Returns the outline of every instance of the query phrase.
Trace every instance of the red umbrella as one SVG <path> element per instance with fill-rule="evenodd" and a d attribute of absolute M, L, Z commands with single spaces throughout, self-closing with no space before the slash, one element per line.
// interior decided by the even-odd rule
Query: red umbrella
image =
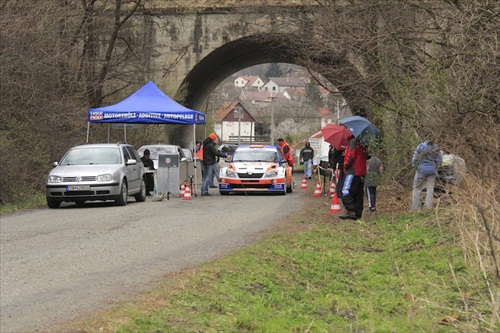
<path fill-rule="evenodd" d="M 343 150 L 347 147 L 351 139 L 354 137 L 351 131 L 344 126 L 331 123 L 321 129 L 322 135 L 323 133 L 324 140 L 334 146 L 336 149 Z"/>

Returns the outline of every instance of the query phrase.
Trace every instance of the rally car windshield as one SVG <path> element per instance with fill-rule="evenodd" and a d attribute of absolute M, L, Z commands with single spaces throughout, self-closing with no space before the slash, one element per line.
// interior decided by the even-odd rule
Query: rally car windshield
<path fill-rule="evenodd" d="M 277 156 L 276 152 L 270 151 L 258 150 L 260 151 L 236 151 L 233 157 L 233 162 L 277 162 Z"/>

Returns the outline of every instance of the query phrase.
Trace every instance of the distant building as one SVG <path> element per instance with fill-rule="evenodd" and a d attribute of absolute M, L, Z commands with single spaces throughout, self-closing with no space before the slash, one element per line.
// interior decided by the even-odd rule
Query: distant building
<path fill-rule="evenodd" d="M 283 95 L 287 98 L 292 101 L 301 103 L 305 101 L 306 93 L 306 88 L 300 87 L 296 88 L 288 88 L 283 91 Z"/>
<path fill-rule="evenodd" d="M 273 100 L 281 100 L 285 99 L 289 100 L 289 98 L 284 95 L 285 94 L 279 93 L 262 92 L 256 91 L 249 91 L 243 90 L 240 94 L 239 99 L 243 101 L 247 101 L 253 104 L 259 104 L 263 103 L 267 104 Z"/>
<path fill-rule="evenodd" d="M 256 76 L 240 76 L 234 80 L 234 86 L 237 87 L 247 89 L 252 89 L 260 91 L 262 91 L 262 87 L 264 86 L 264 83 L 260 77 Z"/>
<path fill-rule="evenodd" d="M 262 90 L 271 92 L 276 93 L 276 92 L 283 93 L 286 89 L 293 88 L 306 88 L 308 83 L 308 79 L 303 78 L 285 77 L 271 77 L 267 83 L 263 85 Z"/>
<path fill-rule="evenodd" d="M 223 142 L 235 142 L 238 136 L 247 138 L 255 136 L 255 120 L 238 99 L 225 105 L 215 113 L 215 120 L 214 129 L 216 133 L 218 133 Z"/>

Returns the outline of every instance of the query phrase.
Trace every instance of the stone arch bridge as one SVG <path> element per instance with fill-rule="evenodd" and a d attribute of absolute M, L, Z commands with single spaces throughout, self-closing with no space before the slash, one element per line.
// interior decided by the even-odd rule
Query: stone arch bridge
<path fill-rule="evenodd" d="M 263 63 L 289 63 L 299 65 L 314 70 L 314 64 L 303 64 L 291 44 L 280 42 L 299 30 L 296 26 L 286 24 L 287 20 L 310 13 L 311 8 L 299 6 L 273 7 L 272 13 L 262 6 L 238 8 L 183 8 L 166 8 L 153 10 L 146 17 L 147 44 L 150 45 L 149 64 L 153 80 L 161 87 L 167 86 L 169 91 L 176 90 L 175 99 L 185 106 L 194 109 L 200 110 L 211 92 L 225 79 L 232 74 L 242 69 Z M 182 144 L 188 146 L 192 137 L 192 128 L 184 127 L 176 129 L 172 135 L 177 138 L 182 137 Z M 318 59 L 332 65 L 344 59 Z M 340 78 L 325 78 L 335 85 Z M 352 76 L 359 75 L 360 71 L 353 68 Z M 340 92 L 349 101 L 349 92 Z M 350 104 L 351 109 L 356 109 L 356 105 Z"/>

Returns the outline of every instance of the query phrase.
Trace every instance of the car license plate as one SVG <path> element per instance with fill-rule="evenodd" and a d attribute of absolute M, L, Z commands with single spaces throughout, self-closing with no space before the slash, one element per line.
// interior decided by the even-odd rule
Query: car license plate
<path fill-rule="evenodd" d="M 66 191 L 89 191 L 90 189 L 90 185 L 67 185 L 66 187 Z"/>

